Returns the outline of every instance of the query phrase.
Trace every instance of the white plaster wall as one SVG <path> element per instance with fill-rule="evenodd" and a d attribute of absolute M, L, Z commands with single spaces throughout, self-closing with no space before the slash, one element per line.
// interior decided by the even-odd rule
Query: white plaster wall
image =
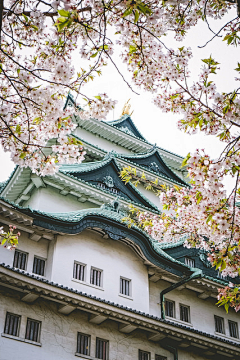
<path fill-rule="evenodd" d="M 155 360 L 155 354 L 166 356 L 168 360 L 173 360 L 173 355 L 161 347 L 158 343 L 150 342 L 147 339 L 147 334 L 143 331 L 137 330 L 129 334 L 123 334 L 118 331 L 118 324 L 110 320 L 106 321 L 100 325 L 96 325 L 89 323 L 87 314 L 78 310 L 67 316 L 58 313 L 56 304 L 42 299 L 37 300 L 34 304 L 28 304 L 21 302 L 15 294 L 9 291 L 8 296 L 1 294 L 0 299 L 0 360 L 24 360 L 28 359 L 41 360 L 51 359 L 52 360 L 62 360 L 85 359 L 81 357 L 75 357 L 77 342 L 77 333 L 81 332 L 91 336 L 91 346 L 90 353 L 91 357 L 95 358 L 95 352 L 96 336 L 109 341 L 109 360 L 138 360 L 138 350 L 140 349 L 151 353 L 151 360 Z M 12 339 L 1 336 L 3 334 L 5 318 L 8 311 L 16 314 L 21 315 L 21 323 L 19 339 Z M 38 346 L 24 342 L 27 317 L 42 322 L 41 327 L 40 346 Z M 204 360 L 203 357 L 185 351 L 179 350 L 179 360 Z"/>
<path fill-rule="evenodd" d="M 60 194 L 58 190 L 48 186 L 49 187 L 36 189 L 32 193 L 30 198 L 24 205 L 25 207 L 29 206 L 33 209 L 51 213 L 66 212 L 77 211 L 82 209 L 91 208 L 96 208 L 97 205 L 87 201 L 83 203 L 78 201 L 77 202 L 77 198 L 69 194 L 65 196 Z"/>
<path fill-rule="evenodd" d="M 180 304 L 186 305 L 190 307 L 190 324 L 193 328 L 213 335 L 220 336 L 229 340 L 238 341 L 240 345 L 240 340 L 231 338 L 229 335 L 228 320 L 234 321 L 238 323 L 238 329 L 240 335 L 240 314 L 230 309 L 228 315 L 223 307 L 218 307 L 216 304 L 217 300 L 210 298 L 205 300 L 198 298 L 196 293 L 194 291 L 186 289 L 178 290 L 176 289 L 166 294 L 164 298 L 175 302 L 175 307 L 176 319 L 167 318 L 170 320 L 176 321 L 189 327 L 189 324 L 180 321 Z M 150 281 L 149 284 L 150 313 L 151 314 L 160 317 L 160 291 L 172 285 L 169 283 L 161 280 L 155 283 Z M 215 334 L 215 328 L 214 315 L 224 318 L 225 329 L 226 331 L 225 335 Z"/>
<path fill-rule="evenodd" d="M 131 151 L 130 150 L 109 141 L 97 135 L 95 135 L 91 133 L 84 129 L 82 129 L 78 127 L 75 131 L 74 134 L 78 136 L 82 139 L 83 139 L 87 142 L 96 146 L 96 145 L 101 149 L 105 150 L 105 151 L 109 152 L 113 150 L 119 153 L 131 153 Z"/>
<path fill-rule="evenodd" d="M 73 236 L 68 235 L 58 236 L 54 251 L 52 275 L 52 281 L 63 284 L 71 288 L 77 289 L 104 299 L 111 301 L 149 313 L 149 301 L 148 276 L 147 269 L 142 260 L 126 245 L 110 239 L 103 239 L 100 235 L 95 232 L 86 230 L 80 234 Z M 86 282 L 82 283 L 72 279 L 73 275 L 73 268 L 74 260 L 86 264 Z M 119 296 L 120 286 L 120 276 L 124 277 L 131 280 L 132 290 L 132 299 L 126 298 Z M 96 287 L 92 287 L 90 283 L 90 272 L 91 266 L 103 271 L 103 284 L 102 288 Z"/>
<path fill-rule="evenodd" d="M 35 255 L 45 260 L 47 260 L 48 248 L 48 240 L 42 239 L 37 242 L 30 239 L 29 238 L 27 233 L 21 232 L 21 236 L 19 238 L 19 245 L 17 246 L 17 250 L 23 251 L 27 253 L 27 264 L 26 271 L 30 273 L 32 272 L 33 267 L 33 263 L 34 257 Z M 4 246 L 0 246 L 0 263 L 4 263 L 8 265 L 13 266 L 14 254 L 15 250 L 8 250 L 3 247 Z"/>

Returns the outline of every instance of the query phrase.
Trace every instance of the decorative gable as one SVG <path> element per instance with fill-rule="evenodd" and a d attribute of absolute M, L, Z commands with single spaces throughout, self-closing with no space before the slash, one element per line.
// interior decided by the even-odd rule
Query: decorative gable
<path fill-rule="evenodd" d="M 133 155 L 122 155 L 122 156 L 125 160 L 130 161 L 147 169 L 148 170 L 155 172 L 156 174 L 161 176 L 161 175 L 179 183 L 186 185 L 186 183 L 171 170 L 166 164 L 163 160 L 156 147 L 153 147 L 152 151 L 143 154 Z"/>
<path fill-rule="evenodd" d="M 150 209 L 158 210 L 151 202 L 150 202 L 132 185 L 130 183 L 126 184 L 119 178 L 120 169 L 114 157 L 108 155 L 105 160 L 92 163 L 81 164 L 75 165 L 65 165 L 60 168 L 60 172 L 73 176 L 78 179 L 84 181 L 108 192 L 113 194 L 144 206 Z"/>
<path fill-rule="evenodd" d="M 129 135 L 136 137 L 145 141 L 145 139 L 138 130 L 129 115 L 123 115 L 121 118 L 121 119 L 113 121 L 108 122 L 108 124 L 113 126 L 124 132 Z"/>

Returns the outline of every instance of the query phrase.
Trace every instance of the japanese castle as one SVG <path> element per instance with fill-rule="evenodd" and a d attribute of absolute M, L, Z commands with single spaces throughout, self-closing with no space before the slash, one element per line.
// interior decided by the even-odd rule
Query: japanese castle
<path fill-rule="evenodd" d="M 74 119 L 78 125 L 73 135 L 82 141 L 86 152 L 85 161 L 81 164 L 61 166 L 58 173 L 42 177 L 35 175 L 27 168 L 16 168 L 7 182 L 2 184 L 0 190 L 0 221 L 3 226 L 14 224 L 21 233 L 17 250 L 9 251 L 0 246 L 0 360 L 72 360 L 76 359 L 131 360 L 169 360 L 240 359 L 240 340 L 239 335 L 240 315 L 231 310 L 227 314 L 224 309 L 216 306 L 218 290 L 228 284 L 230 279 L 222 277 L 208 262 L 206 253 L 200 250 L 183 247 L 184 240 L 171 243 L 158 243 L 136 226 L 128 227 L 123 220 L 129 210 L 130 203 L 144 211 L 156 213 L 161 210 L 160 200 L 141 183 L 137 188 L 130 183 L 125 184 L 118 175 L 125 166 L 135 167 L 138 174 L 144 172 L 147 180 L 154 181 L 157 177 L 160 184 L 187 186 L 185 170 L 181 168 L 181 157 L 156 145 L 150 144 L 138 130 L 129 114 L 125 112 L 119 120 L 106 122 L 93 119 L 83 120 L 76 115 Z M 69 94 L 68 103 L 71 107 L 72 98 Z"/>

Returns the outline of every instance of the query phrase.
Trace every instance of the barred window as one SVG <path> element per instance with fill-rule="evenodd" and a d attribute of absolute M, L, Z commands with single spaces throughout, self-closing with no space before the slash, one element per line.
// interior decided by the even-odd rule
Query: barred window
<path fill-rule="evenodd" d="M 220 271 L 218 271 L 218 273 L 217 277 L 223 280 L 227 280 L 228 276 L 226 275 L 222 275 L 224 274 Z"/>
<path fill-rule="evenodd" d="M 40 322 L 32 319 L 27 319 L 27 323 L 26 330 L 25 339 L 36 342 L 39 342 L 40 338 Z"/>
<path fill-rule="evenodd" d="M 18 268 L 24 270 L 26 269 L 27 255 L 27 253 L 17 250 L 15 250 L 13 263 L 13 267 Z"/>
<path fill-rule="evenodd" d="M 150 353 L 148 352 L 144 352 L 146 351 L 139 350 L 139 360 L 150 360 Z"/>
<path fill-rule="evenodd" d="M 238 324 L 235 322 L 229 320 L 228 322 L 229 326 L 229 331 L 230 337 L 237 338 L 239 338 L 238 329 Z"/>
<path fill-rule="evenodd" d="M 39 275 L 44 276 L 45 268 L 45 260 L 41 259 L 37 257 L 34 257 L 33 267 L 33 271 L 31 271 L 35 274 Z"/>
<path fill-rule="evenodd" d="M 4 333 L 7 334 L 14 336 L 18 336 L 19 334 L 20 318 L 21 318 L 20 316 L 15 314 L 7 313 L 5 322 Z"/>
<path fill-rule="evenodd" d="M 73 274 L 73 278 L 78 280 L 85 281 L 85 269 L 86 265 L 75 262 L 74 263 Z"/>
<path fill-rule="evenodd" d="M 173 318 L 174 316 L 175 318 L 175 303 L 173 301 L 167 300 L 165 302 L 165 315 Z"/>
<path fill-rule="evenodd" d="M 101 339 L 97 338 L 96 341 L 96 358 L 98 359 L 107 360 L 108 358 L 108 341 L 106 340 Z"/>
<path fill-rule="evenodd" d="M 223 318 L 218 316 L 214 316 L 215 322 L 215 331 L 219 333 L 225 334 L 224 324 L 224 320 Z"/>
<path fill-rule="evenodd" d="M 85 334 L 79 333 L 78 332 L 77 341 L 77 353 L 85 355 L 89 355 L 90 353 L 90 336 Z"/>
<path fill-rule="evenodd" d="M 125 279 L 120 277 L 120 294 L 127 295 L 125 296 L 130 296 L 131 294 L 130 286 L 131 280 Z"/>
<path fill-rule="evenodd" d="M 91 268 L 90 283 L 94 285 L 99 286 L 99 287 L 102 286 L 102 271 L 94 268 Z"/>
<path fill-rule="evenodd" d="M 190 267 L 195 267 L 195 260 L 187 257 L 185 257 L 185 264 Z"/>
<path fill-rule="evenodd" d="M 167 360 L 167 357 L 166 357 L 159 355 L 156 354 L 155 356 L 155 360 Z"/>
<path fill-rule="evenodd" d="M 189 324 L 190 320 L 190 308 L 187 306 L 180 304 L 180 320 L 185 321 L 183 322 L 188 322 Z"/>

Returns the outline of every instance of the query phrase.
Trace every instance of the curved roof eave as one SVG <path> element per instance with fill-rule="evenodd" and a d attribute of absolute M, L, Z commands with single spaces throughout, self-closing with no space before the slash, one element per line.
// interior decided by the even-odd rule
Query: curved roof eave
<path fill-rule="evenodd" d="M 124 214 L 104 208 L 89 209 L 65 213 L 46 213 L 26 208 L 22 208 L 18 206 L 17 208 L 23 213 L 32 217 L 33 219 L 33 225 L 42 228 L 52 231 L 56 233 L 75 235 L 80 233 L 87 228 L 99 228 L 106 232 L 111 239 L 116 240 L 120 240 L 127 239 L 139 247 L 147 260 L 156 266 L 161 268 L 175 275 L 180 276 L 187 274 L 191 274 L 193 272 L 190 267 L 176 260 L 162 250 L 153 239 L 148 236 L 145 232 L 136 226 L 128 227 L 122 220 Z"/>

